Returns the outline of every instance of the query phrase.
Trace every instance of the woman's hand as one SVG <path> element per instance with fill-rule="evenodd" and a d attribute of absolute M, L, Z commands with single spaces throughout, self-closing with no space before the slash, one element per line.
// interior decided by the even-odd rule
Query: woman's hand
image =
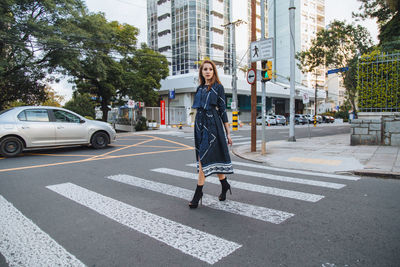
<path fill-rule="evenodd" d="M 229 133 L 227 136 L 228 144 L 232 146 L 233 143 L 231 137 Z"/>

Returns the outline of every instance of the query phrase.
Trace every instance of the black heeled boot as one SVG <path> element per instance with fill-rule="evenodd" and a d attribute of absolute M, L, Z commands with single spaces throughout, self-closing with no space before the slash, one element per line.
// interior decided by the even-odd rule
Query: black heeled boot
<path fill-rule="evenodd" d="M 225 177 L 224 179 L 220 180 L 222 186 L 222 190 L 220 195 L 219 196 L 219 201 L 225 201 L 226 199 L 226 194 L 229 189 L 230 193 L 231 194 L 232 194 L 231 191 L 231 187 L 229 183 L 227 182 L 227 178 Z"/>
<path fill-rule="evenodd" d="M 202 190 L 203 186 L 197 185 L 195 192 L 195 193 L 191 202 L 190 201 L 189 206 L 192 210 L 193 209 L 198 207 L 199 200 L 202 205 L 202 200 L 203 194 Z"/>

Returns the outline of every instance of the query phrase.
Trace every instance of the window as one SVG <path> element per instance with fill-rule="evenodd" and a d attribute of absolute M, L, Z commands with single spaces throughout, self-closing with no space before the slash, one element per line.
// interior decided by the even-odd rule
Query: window
<path fill-rule="evenodd" d="M 53 113 L 55 117 L 57 123 L 58 122 L 65 122 L 78 123 L 80 122 L 80 118 L 77 116 L 68 112 L 61 110 L 54 110 Z"/>
<path fill-rule="evenodd" d="M 30 121 L 45 122 L 49 122 L 49 118 L 47 110 L 41 109 L 27 109 L 29 110 L 25 110 L 18 114 L 18 119 L 21 121 Z"/>

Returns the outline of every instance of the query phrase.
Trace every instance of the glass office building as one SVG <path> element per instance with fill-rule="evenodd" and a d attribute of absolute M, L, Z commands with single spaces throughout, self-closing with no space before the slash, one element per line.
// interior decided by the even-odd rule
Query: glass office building
<path fill-rule="evenodd" d="M 222 26 L 230 22 L 231 15 L 231 0 L 147 0 L 148 26 L 148 43 L 149 47 L 161 53 L 167 57 L 170 67 L 170 75 L 176 75 L 196 72 L 199 66 L 198 62 L 206 57 L 208 57 L 214 61 L 218 67 L 224 68 L 226 74 L 230 74 L 231 58 L 230 33 Z"/>

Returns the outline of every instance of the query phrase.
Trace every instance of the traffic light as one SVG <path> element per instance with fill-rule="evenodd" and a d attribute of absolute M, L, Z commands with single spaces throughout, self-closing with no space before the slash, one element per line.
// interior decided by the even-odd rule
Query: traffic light
<path fill-rule="evenodd" d="M 272 61 L 262 61 L 262 65 L 261 76 L 263 82 L 268 81 L 272 79 Z"/>

